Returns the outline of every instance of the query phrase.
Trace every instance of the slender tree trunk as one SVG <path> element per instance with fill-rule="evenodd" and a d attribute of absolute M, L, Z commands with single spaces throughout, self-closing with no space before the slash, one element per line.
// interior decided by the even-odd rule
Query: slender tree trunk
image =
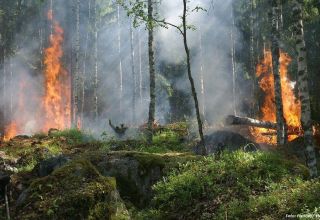
<path fill-rule="evenodd" d="M 11 57 L 9 57 L 9 73 L 10 71 L 9 85 L 10 91 L 9 89 L 10 93 L 10 114 L 12 117 L 13 113 L 13 65 Z"/>
<path fill-rule="evenodd" d="M 251 96 L 252 101 L 252 105 L 251 116 L 254 117 L 255 117 L 257 109 L 256 106 L 257 104 L 255 100 L 256 100 L 256 96 L 257 86 L 255 69 L 254 58 L 254 30 L 255 32 L 254 25 L 254 11 L 255 7 L 254 0 L 251 0 L 250 3 L 251 10 L 250 13 L 250 74 L 252 77 L 253 78 L 252 83 L 252 98 Z"/>
<path fill-rule="evenodd" d="M 80 78 L 79 80 L 80 74 L 80 59 L 79 61 L 80 55 L 80 0 L 76 0 L 76 30 L 75 49 L 75 55 L 76 53 L 75 62 L 75 67 L 74 78 L 75 80 L 73 90 L 74 91 L 73 94 L 74 95 L 73 102 L 74 107 L 73 116 L 73 123 L 74 121 L 73 127 L 77 127 L 78 120 L 79 114 L 79 84 Z"/>
<path fill-rule="evenodd" d="M 50 11 L 52 14 L 52 19 L 54 17 L 53 4 L 53 0 L 50 0 Z M 50 22 L 50 35 L 53 35 L 53 24 L 54 23 Z"/>
<path fill-rule="evenodd" d="M 155 119 L 155 105 L 156 101 L 155 88 L 155 71 L 154 52 L 153 48 L 154 40 L 154 35 L 153 30 L 154 32 L 153 23 L 153 9 L 152 0 L 148 0 L 148 44 L 149 64 L 150 84 L 150 102 L 149 106 L 148 127 L 147 140 L 150 145 L 152 143 L 153 135 L 153 127 Z"/>
<path fill-rule="evenodd" d="M 85 47 L 83 65 L 82 83 L 81 94 L 81 100 L 82 98 L 81 107 L 81 123 L 83 126 L 84 117 L 85 99 L 85 90 L 87 71 L 87 56 L 88 52 L 89 34 L 89 30 L 91 19 L 91 0 L 89 0 L 88 3 L 88 18 L 87 31 L 85 43 Z"/>
<path fill-rule="evenodd" d="M 96 121 L 98 118 L 98 29 L 97 20 L 98 16 L 97 9 L 98 5 L 97 4 L 97 0 L 94 0 L 94 64 L 95 62 L 94 67 L 94 116 Z"/>
<path fill-rule="evenodd" d="M 0 110 L 0 120 L 1 118 L 0 125 L 0 141 L 2 140 L 5 134 L 5 128 L 7 121 L 6 123 L 6 119 L 4 115 L 4 110 L 3 108 L 1 112 Z M 4 48 L 2 45 L 0 48 L 0 72 L 3 68 L 4 64 Z M 4 73 L 2 73 L 1 76 L 1 80 L 4 80 Z M 5 97 L 4 98 L 4 93 L 0 95 L 3 95 L 3 101 Z M 2 88 L 2 92 L 4 92 L 4 88 Z"/>
<path fill-rule="evenodd" d="M 309 169 L 311 178 L 318 177 L 317 164 L 315 153 L 313 138 L 313 133 L 311 117 L 311 113 L 310 98 L 308 82 L 307 59 L 307 54 L 304 36 L 303 19 L 303 15 L 301 2 L 298 0 L 294 0 L 293 16 L 295 20 L 294 34 L 296 39 L 296 48 L 298 55 L 297 59 L 298 67 L 298 84 L 301 103 L 301 122 L 304 132 L 304 138 L 306 161 L 307 165 Z"/>
<path fill-rule="evenodd" d="M 200 51 L 200 85 L 201 89 L 202 105 L 202 109 L 203 120 L 205 120 L 206 112 L 205 101 L 206 103 L 205 97 L 205 93 L 204 76 L 204 72 L 203 55 L 203 47 L 202 34 L 201 29 L 199 29 L 200 37 L 199 35 Z"/>
<path fill-rule="evenodd" d="M 234 115 L 237 115 L 237 104 L 236 83 L 236 74 L 235 57 L 235 47 L 234 30 L 235 25 L 233 12 L 233 8 L 232 6 L 231 11 L 232 26 L 231 29 L 231 55 L 232 73 L 232 83 L 233 101 L 233 109 Z"/>
<path fill-rule="evenodd" d="M 118 33 L 118 47 L 119 65 L 119 75 L 120 79 L 119 86 L 120 91 L 119 92 L 119 100 L 120 114 L 122 114 L 123 106 L 121 105 L 123 105 L 122 101 L 123 97 L 123 75 L 122 62 L 122 58 L 121 41 L 121 29 L 120 12 L 120 5 L 118 5 L 117 10 L 117 15 Z"/>
<path fill-rule="evenodd" d="M 3 100 L 7 100 L 7 81 L 6 64 L 6 50 L 4 47 L 3 52 Z M 7 118 L 8 118 L 7 112 L 7 108 L 8 107 L 4 106 L 3 113 L 5 119 L 8 120 Z"/>
<path fill-rule="evenodd" d="M 183 23 L 183 34 L 184 46 L 187 58 L 187 62 L 188 76 L 190 83 L 195 106 L 197 121 L 198 125 L 198 129 L 201 141 L 201 152 L 204 156 L 206 153 L 205 143 L 204 139 L 203 130 L 203 126 L 200 114 L 199 105 L 193 77 L 192 78 L 191 66 L 191 62 L 190 53 L 187 41 L 187 23 L 186 19 L 187 15 L 187 1 L 189 0 L 183 0 L 183 3 L 184 7 L 182 19 Z"/>
<path fill-rule="evenodd" d="M 143 80 L 142 73 L 142 52 L 141 47 L 142 49 L 141 40 L 141 31 L 140 27 L 138 33 L 139 37 L 138 35 L 139 40 L 138 44 L 139 50 L 138 49 L 139 53 L 139 90 L 140 104 L 144 103 L 143 102 L 143 91 L 142 78 Z"/>
<path fill-rule="evenodd" d="M 134 42 L 134 38 L 133 25 L 131 20 L 130 25 L 130 38 L 131 56 L 131 61 L 132 79 L 133 79 L 132 84 L 132 90 L 133 94 L 132 95 L 132 124 L 134 125 L 136 122 L 136 80 L 135 65 L 135 59 Z"/>
<path fill-rule="evenodd" d="M 280 52 L 279 43 L 280 35 L 278 27 L 278 9 L 279 5 L 277 0 L 272 0 L 272 56 L 272 62 L 274 79 L 275 99 L 276 110 L 277 130 L 277 143 L 278 145 L 282 145 L 286 143 L 287 141 L 287 128 L 284 116 L 283 110 L 282 93 L 281 83 L 280 68 L 279 70 L 280 62 Z"/>

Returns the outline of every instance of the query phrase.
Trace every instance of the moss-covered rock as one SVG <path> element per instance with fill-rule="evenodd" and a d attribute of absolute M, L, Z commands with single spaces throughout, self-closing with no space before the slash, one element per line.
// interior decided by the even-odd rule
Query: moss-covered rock
<path fill-rule="evenodd" d="M 23 198 L 20 207 L 18 207 L 16 219 L 102 219 L 129 219 L 128 213 L 116 189 L 116 182 L 114 178 L 110 177 L 103 177 L 89 161 L 83 160 L 76 160 L 56 170 L 49 176 L 34 180 L 24 194 L 25 198 Z"/>
<path fill-rule="evenodd" d="M 179 166 L 179 164 L 199 159 L 200 158 L 191 154 L 181 153 L 175 153 L 159 154 L 128 151 L 115 151 L 117 152 L 101 153 L 96 152 L 94 153 L 88 153 L 85 157 L 95 165 L 102 175 L 116 177 L 118 188 L 122 198 L 128 200 L 138 207 L 144 207 L 151 199 L 153 195 L 152 186 L 153 185 L 160 180 L 172 169 Z"/>

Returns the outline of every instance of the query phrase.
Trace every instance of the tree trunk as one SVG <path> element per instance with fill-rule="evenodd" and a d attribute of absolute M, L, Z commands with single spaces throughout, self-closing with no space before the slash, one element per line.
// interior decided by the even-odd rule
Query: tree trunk
<path fill-rule="evenodd" d="M 84 117 L 85 99 L 85 88 L 87 76 L 87 57 L 88 53 L 89 35 L 89 31 L 91 19 L 91 0 L 89 0 L 88 3 L 88 16 L 87 31 L 85 43 L 85 47 L 83 63 L 82 83 L 81 94 L 81 123 L 83 126 Z"/>
<path fill-rule="evenodd" d="M 277 128 L 277 124 L 272 122 L 262 121 L 251 118 L 245 117 L 241 117 L 230 115 L 226 117 L 225 123 L 228 125 L 245 125 L 255 127 L 259 127 L 263 128 L 272 129 L 276 130 Z"/>
<path fill-rule="evenodd" d="M 130 38 L 131 56 L 131 61 L 132 79 L 132 93 L 133 91 L 132 98 L 132 124 L 134 125 L 136 122 L 136 80 L 135 65 L 135 57 L 133 41 L 134 43 L 134 38 L 133 25 L 131 20 L 130 25 Z"/>
<path fill-rule="evenodd" d="M 254 4 L 254 0 L 251 0 L 250 3 L 250 74 L 252 77 L 252 98 L 251 96 L 252 103 L 251 116 L 254 117 L 255 117 L 257 113 L 257 109 L 256 106 L 257 104 L 255 100 L 256 100 L 257 83 L 256 78 L 255 68 L 254 59 L 254 17 L 254 10 L 255 6 Z"/>
<path fill-rule="evenodd" d="M 237 106 L 236 84 L 236 74 L 235 57 L 235 45 L 234 32 L 235 24 L 233 12 L 233 6 L 231 9 L 231 13 L 232 25 L 230 34 L 231 40 L 231 55 L 232 73 L 232 83 L 233 101 L 233 111 L 236 116 L 237 113 Z"/>
<path fill-rule="evenodd" d="M 154 35 L 153 31 L 154 27 L 153 26 L 153 9 L 152 0 L 148 0 L 148 24 L 147 22 L 148 30 L 148 48 L 149 64 L 150 84 L 150 101 L 149 108 L 148 125 L 147 140 L 150 145 L 152 143 L 153 135 L 153 127 L 155 119 L 155 105 L 156 101 L 155 88 L 155 73 L 154 52 L 153 47 L 154 39 Z"/>
<path fill-rule="evenodd" d="M 201 141 L 201 152 L 204 156 L 206 153 L 205 143 L 204 139 L 203 130 L 203 126 L 200 114 L 199 105 L 193 77 L 192 78 L 191 66 L 191 62 L 190 53 L 187 41 L 187 24 L 186 20 L 187 14 L 187 0 L 183 0 L 183 4 L 184 6 L 182 19 L 183 23 L 183 34 L 184 46 L 187 58 L 187 62 L 188 76 L 190 83 L 192 92 L 192 96 L 193 96 L 196 113 L 197 121 L 198 125 L 198 129 Z"/>
<path fill-rule="evenodd" d="M 138 35 L 139 40 L 138 44 L 139 50 L 138 49 L 139 53 L 139 90 L 140 104 L 144 103 L 143 102 L 143 91 L 142 78 L 143 80 L 142 73 L 142 53 L 141 46 L 142 48 L 141 41 L 141 31 L 140 27 L 138 33 L 139 37 Z"/>
<path fill-rule="evenodd" d="M 6 100 L 7 98 L 7 81 L 6 64 L 6 50 L 4 47 L 3 52 L 3 67 L 2 65 L 3 69 L 3 88 L 2 86 L 3 92 L 3 100 Z M 8 123 L 7 106 L 4 106 L 3 110 L 3 114 L 6 121 L 6 123 Z M 10 118 L 9 120 L 11 120 Z"/>
<path fill-rule="evenodd" d="M 286 124 L 283 112 L 282 92 L 281 85 L 281 80 L 279 67 L 280 57 L 280 52 L 279 43 L 280 35 L 278 27 L 278 9 L 279 5 L 277 0 L 272 0 L 272 34 L 272 62 L 274 79 L 275 99 L 276 110 L 277 130 L 277 143 L 278 145 L 282 145 L 286 143 L 288 138 L 287 137 L 287 131 Z"/>
<path fill-rule="evenodd" d="M 123 77 L 122 60 L 121 43 L 121 30 L 120 13 L 120 5 L 118 5 L 117 11 L 117 15 L 118 33 L 118 47 L 119 65 L 119 75 L 120 79 L 119 86 L 120 91 L 119 92 L 119 104 L 120 114 L 122 114 L 123 106 L 122 107 L 123 91 Z"/>
<path fill-rule="evenodd" d="M 94 63 L 95 61 L 94 68 L 94 115 L 96 121 L 98 118 L 98 34 L 97 19 L 98 15 L 97 10 L 97 0 L 94 0 Z"/>
<path fill-rule="evenodd" d="M 303 17 L 302 6 L 299 0 L 294 0 L 293 16 L 295 20 L 294 34 L 296 39 L 296 48 L 298 55 L 297 59 L 298 67 L 298 84 L 301 103 L 301 122 L 304 132 L 304 141 L 306 154 L 306 162 L 309 169 L 311 178 L 314 178 L 318 176 L 317 165 L 313 140 L 313 131 L 311 118 L 311 114 L 310 97 L 308 83 L 307 58 L 306 46 L 305 44 L 303 22 Z"/>
<path fill-rule="evenodd" d="M 200 85 L 201 89 L 202 105 L 202 110 L 203 120 L 205 120 L 206 112 L 205 101 L 205 93 L 204 76 L 204 72 L 203 55 L 203 49 L 202 34 L 201 29 L 199 29 L 200 37 L 199 35 L 200 51 Z"/>
<path fill-rule="evenodd" d="M 77 127 L 77 125 L 79 114 L 79 86 L 80 66 L 80 60 L 79 62 L 80 54 L 80 0 L 76 0 L 76 30 L 75 49 L 75 55 L 76 53 L 75 62 L 75 67 L 74 78 L 75 80 L 73 88 L 73 96 L 74 94 L 73 103 L 74 107 L 72 108 L 74 109 L 73 114 L 73 127 Z"/>

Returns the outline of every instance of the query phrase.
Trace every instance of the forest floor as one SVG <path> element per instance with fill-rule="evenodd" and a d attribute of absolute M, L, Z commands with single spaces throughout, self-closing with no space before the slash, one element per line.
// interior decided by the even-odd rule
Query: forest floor
<path fill-rule="evenodd" d="M 308 180 L 308 171 L 303 162 L 303 152 L 300 139 L 281 147 L 253 152 L 245 152 L 241 150 L 226 152 L 204 157 L 195 155 L 193 152 L 196 142 L 188 138 L 186 126 L 182 123 L 167 126 L 155 134 L 153 146 L 149 146 L 143 138 L 131 140 L 119 140 L 113 139 L 98 141 L 90 135 L 78 130 L 57 131 L 48 134 L 36 134 L 32 136 L 18 136 L 7 142 L 1 143 L 0 154 L 0 175 L 11 175 L 9 201 L 11 219 L 207 219 L 284 219 L 288 215 L 313 219 L 320 219 L 320 180 Z M 2 191 L 0 197 L 0 219 L 6 219 L 6 211 Z"/>

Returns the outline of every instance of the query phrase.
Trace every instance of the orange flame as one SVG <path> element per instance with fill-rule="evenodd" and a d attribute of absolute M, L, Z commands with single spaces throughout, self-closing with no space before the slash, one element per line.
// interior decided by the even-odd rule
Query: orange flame
<path fill-rule="evenodd" d="M 63 36 L 64 32 L 59 23 L 53 20 L 52 11 L 48 11 L 48 19 L 53 22 L 53 27 L 54 31 L 50 37 L 50 46 L 45 51 L 45 57 L 44 61 L 45 67 L 45 94 L 43 98 L 42 103 L 44 109 L 45 115 L 45 123 L 43 129 L 45 132 L 51 128 L 64 129 L 70 127 L 71 112 L 70 107 L 71 100 L 70 87 L 70 78 L 67 71 L 63 67 L 61 61 L 63 54 L 62 44 L 64 39 Z"/>
<path fill-rule="evenodd" d="M 13 122 L 9 124 L 5 129 L 4 141 L 7 141 L 16 136 L 18 132 L 18 130 L 16 122 Z"/>
<path fill-rule="evenodd" d="M 288 127 L 288 140 L 290 141 L 298 137 L 301 133 L 301 124 L 300 120 L 301 114 L 301 105 L 300 101 L 296 97 L 294 91 L 294 87 L 295 83 L 291 81 L 288 77 L 288 66 L 292 60 L 288 54 L 281 51 L 280 58 L 280 71 L 282 94 L 284 116 L 286 120 Z M 272 70 L 272 54 L 270 50 L 266 50 L 264 53 L 264 59 L 257 65 L 256 76 L 260 79 L 259 82 L 260 87 L 265 95 L 263 104 L 261 108 L 261 115 L 260 119 L 264 121 L 276 122 L 276 108 L 275 103 L 274 82 L 274 78 Z M 250 128 L 252 134 L 255 138 L 257 142 L 262 143 L 276 144 L 276 135 L 275 131 L 263 128 Z"/>

